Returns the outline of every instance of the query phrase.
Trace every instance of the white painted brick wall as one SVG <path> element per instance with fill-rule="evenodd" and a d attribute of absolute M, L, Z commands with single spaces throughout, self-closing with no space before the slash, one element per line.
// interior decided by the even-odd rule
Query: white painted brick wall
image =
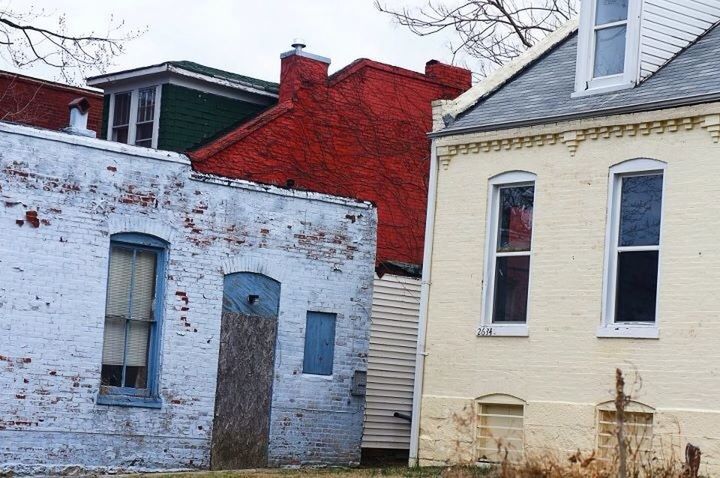
<path fill-rule="evenodd" d="M 88 469 L 163 469 L 208 467 L 211 439 L 224 273 L 248 270 L 266 273 L 282 282 L 273 405 L 270 458 L 273 465 L 309 463 L 350 464 L 359 460 L 364 402 L 349 394 L 353 371 L 366 369 L 374 261 L 376 220 L 375 210 L 367 204 L 310 193 L 297 192 L 204 177 L 194 177 L 184 156 L 0 124 L 0 459 L 0 469 L 30 472 L 52 472 L 73 464 Z M 155 234 L 170 242 L 162 336 L 160 387 L 164 406 L 160 410 L 96 405 L 99 384 L 110 234 L 125 231 Z M 305 317 L 308 309 L 338 313 L 334 376 L 328 381 L 302 376 Z M 38 228 L 28 221 L 27 211 L 37 211 Z M 186 293 L 187 306 L 177 292 Z"/>

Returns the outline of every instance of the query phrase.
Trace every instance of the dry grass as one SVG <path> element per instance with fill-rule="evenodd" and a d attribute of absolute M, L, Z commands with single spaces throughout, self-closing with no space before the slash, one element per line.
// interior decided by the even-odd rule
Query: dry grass
<path fill-rule="evenodd" d="M 497 476 L 491 469 L 472 466 L 457 466 L 453 467 L 426 467 L 418 468 L 396 467 L 372 468 L 315 468 L 284 470 L 275 470 L 271 469 L 204 472 L 172 473 L 163 473 L 140 475 L 127 475 L 135 478 L 141 476 L 147 478 L 236 478 L 240 477 L 263 478 L 313 478 L 317 477 L 362 478 L 483 478 L 491 478 Z"/>
<path fill-rule="evenodd" d="M 519 464 L 502 464 L 496 471 L 494 477 L 501 478 L 616 478 L 620 476 L 617 461 L 611 462 L 598 460 L 592 455 L 583 456 L 579 453 L 565 460 L 561 460 L 554 457 L 546 456 L 530 458 Z M 641 460 L 632 460 L 628 461 L 627 478 L 685 478 L 690 476 L 685 474 L 683 464 L 676 460 L 652 460 L 645 462 Z"/>

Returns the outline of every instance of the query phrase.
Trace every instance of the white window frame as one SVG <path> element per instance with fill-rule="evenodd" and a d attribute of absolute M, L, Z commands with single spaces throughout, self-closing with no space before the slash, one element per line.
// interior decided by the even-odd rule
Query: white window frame
<path fill-rule="evenodd" d="M 642 8 L 642 0 L 629 0 L 627 20 L 602 25 L 603 29 L 615 25 L 627 24 L 624 70 L 622 74 L 594 78 L 595 44 L 595 24 L 597 0 L 587 0 L 581 9 L 577 51 L 575 91 L 571 97 L 578 97 L 621 90 L 634 87 L 639 82 L 640 68 L 639 62 L 640 54 L 640 31 Z"/>
<path fill-rule="evenodd" d="M 155 99 L 153 123 L 152 143 L 151 148 L 158 149 L 158 143 L 160 116 L 161 93 L 162 91 L 161 85 L 142 85 L 129 88 L 127 87 L 113 91 L 107 91 L 110 96 L 106 139 L 112 141 L 115 101 L 115 96 L 118 94 L 131 93 L 128 132 L 128 145 L 135 145 L 136 137 L 139 90 L 151 88 L 155 88 Z"/>
<path fill-rule="evenodd" d="M 604 268 L 602 322 L 597 331 L 597 337 L 618 338 L 636 338 L 655 339 L 659 338 L 659 307 L 662 255 L 663 230 L 666 186 L 667 182 L 666 169 L 666 163 L 656 160 L 643 158 L 630 160 L 623 162 L 611 167 L 609 171 Z M 629 249 L 637 251 L 646 250 L 658 250 L 658 271 L 655 313 L 655 321 L 651 323 L 615 323 L 615 316 L 617 260 L 618 253 L 622 249 Z M 647 175 L 663 174 L 663 181 L 660 220 L 660 238 L 657 246 L 636 246 L 628 248 L 618 247 L 618 241 L 622 187 L 621 182 L 623 177 Z"/>
<path fill-rule="evenodd" d="M 494 176 L 488 182 L 488 196 L 485 247 L 485 265 L 482 298 L 483 303 L 480 324 L 477 331 L 478 337 L 501 336 L 528 337 L 529 333 L 528 325 L 530 318 L 529 306 L 531 297 L 533 240 L 529 251 L 520 253 L 502 253 L 503 256 L 512 255 L 528 255 L 530 259 L 530 267 L 528 281 L 528 310 L 525 323 L 493 323 L 493 317 L 495 282 L 495 268 L 498 255 L 496 249 L 498 230 L 500 189 L 508 187 L 517 187 L 533 185 L 537 193 L 536 181 L 537 177 L 534 173 L 523 171 L 511 171 Z M 535 196 L 534 194 L 533 207 L 533 237 L 534 235 L 535 213 Z"/>

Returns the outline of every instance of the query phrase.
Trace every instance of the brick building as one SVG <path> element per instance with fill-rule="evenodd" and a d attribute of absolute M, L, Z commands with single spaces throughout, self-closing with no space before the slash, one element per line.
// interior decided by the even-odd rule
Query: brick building
<path fill-rule="evenodd" d="M 91 103 L 90 116 L 88 120 L 89 128 L 94 131 L 100 131 L 102 123 L 103 107 L 102 93 L 96 91 L 43 80 L 15 73 L 0 71 L 0 121 L 5 121 L 31 125 L 54 130 L 58 130 L 68 125 L 68 104 L 73 100 L 79 97 L 85 97 Z"/>
<path fill-rule="evenodd" d="M 720 226 L 706 217 L 713 207 L 720 153 L 720 2 L 659 0 L 654 2 L 599 0 L 581 3 L 580 21 L 569 22 L 526 54 L 451 103 L 437 106 L 437 130 L 433 134 L 433 177 L 428 249 L 433 259 L 426 266 L 426 343 L 418 348 L 425 366 L 413 431 L 412 461 L 430 465 L 577 456 L 580 452 L 612 467 L 619 462 L 618 436 L 622 434 L 628 457 L 628 476 L 657 474 L 651 467 L 683 456 L 687 443 L 702 449 L 702 476 L 720 476 L 720 294 L 720 255 L 715 252 Z M 627 399 L 623 413 L 616 412 L 616 368 L 625 370 Z M 618 476 L 616 469 L 597 473 Z"/>
<path fill-rule="evenodd" d="M 453 98 L 471 86 L 471 73 L 467 70 L 432 61 L 427 63 L 424 74 L 361 58 L 328 77 L 329 59 L 309 53 L 296 43 L 294 49 L 281 55 L 281 76 L 277 105 L 190 153 L 195 170 L 296 189 L 316 191 L 370 200 L 378 207 L 378 274 L 374 285 L 373 320 L 369 357 L 367 404 L 363 446 L 369 457 L 381 449 L 386 457 L 388 450 L 408 450 L 410 434 L 409 416 L 412 408 L 420 286 L 419 273 L 422 258 L 429 163 L 429 142 L 425 135 L 431 128 L 431 104 L 433 100 Z"/>
<path fill-rule="evenodd" d="M 421 264 L 422 258 L 429 155 L 429 143 L 425 134 L 431 130 L 431 104 L 432 100 L 453 98 L 471 86 L 471 73 L 467 70 L 430 60 L 423 74 L 365 59 L 358 60 L 328 77 L 329 59 L 312 54 L 299 47 L 282 55 L 278 104 L 258 116 L 190 153 L 195 170 L 280 186 L 370 200 L 378 206 L 379 223 L 377 260 Z"/>
<path fill-rule="evenodd" d="M 142 470 L 202 468 L 232 468 L 306 464 L 355 465 L 359 460 L 364 403 L 361 386 L 367 359 L 371 294 L 375 260 L 376 212 L 370 203 L 323 194 L 288 190 L 193 172 L 188 157 L 179 154 L 5 123 L 0 124 L 0 296 L 0 472 L 32 473 L 69 472 L 75 467 L 85 470 Z"/>
<path fill-rule="evenodd" d="M 431 101 L 454 97 L 470 87 L 471 75 L 468 70 L 430 61 L 420 73 L 361 58 L 328 77 L 329 59 L 309 53 L 296 43 L 293 50 L 281 54 L 281 74 L 277 105 L 190 153 L 195 170 L 296 189 L 316 191 L 370 200 L 378 207 L 378 273 L 374 284 L 373 317 L 369 357 L 367 403 L 363 445 L 369 458 L 382 449 L 382 456 L 388 457 L 387 450 L 408 450 L 410 437 L 409 415 L 412 408 L 417 326 L 420 293 L 419 266 L 422 260 L 429 163 L 429 143 L 426 136 L 432 125 Z"/>

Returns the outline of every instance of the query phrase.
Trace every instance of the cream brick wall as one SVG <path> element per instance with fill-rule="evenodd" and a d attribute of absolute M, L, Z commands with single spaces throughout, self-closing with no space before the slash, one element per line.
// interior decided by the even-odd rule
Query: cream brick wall
<path fill-rule="evenodd" d="M 720 111 L 718 105 L 682 109 L 437 140 L 440 168 L 431 280 L 426 363 L 421 414 L 420 459 L 422 464 L 474 461 L 474 398 L 498 392 L 513 395 L 527 401 L 525 421 L 527 451 L 549 448 L 562 452 L 595 447 L 596 405 L 612 399 L 615 367 L 623 368 L 632 383 L 635 370 L 643 381 L 633 398 L 656 409 L 655 432 L 682 447 L 688 440 L 702 449 L 704 462 L 720 470 L 720 221 L 717 216 L 720 187 L 720 148 L 713 135 L 715 116 L 698 116 Z M 659 340 L 597 338 L 601 315 L 609 167 L 633 158 L 651 158 L 667 162 L 659 290 Z M 535 200 L 529 312 L 529 337 L 476 337 L 481 314 L 488 180 L 501 172 L 523 170 L 537 174 Z M 502 139 L 522 138 L 523 147 L 503 147 Z M 585 139 L 575 145 L 567 131 L 579 131 Z M 607 128 L 588 132 L 588 127 Z"/>

